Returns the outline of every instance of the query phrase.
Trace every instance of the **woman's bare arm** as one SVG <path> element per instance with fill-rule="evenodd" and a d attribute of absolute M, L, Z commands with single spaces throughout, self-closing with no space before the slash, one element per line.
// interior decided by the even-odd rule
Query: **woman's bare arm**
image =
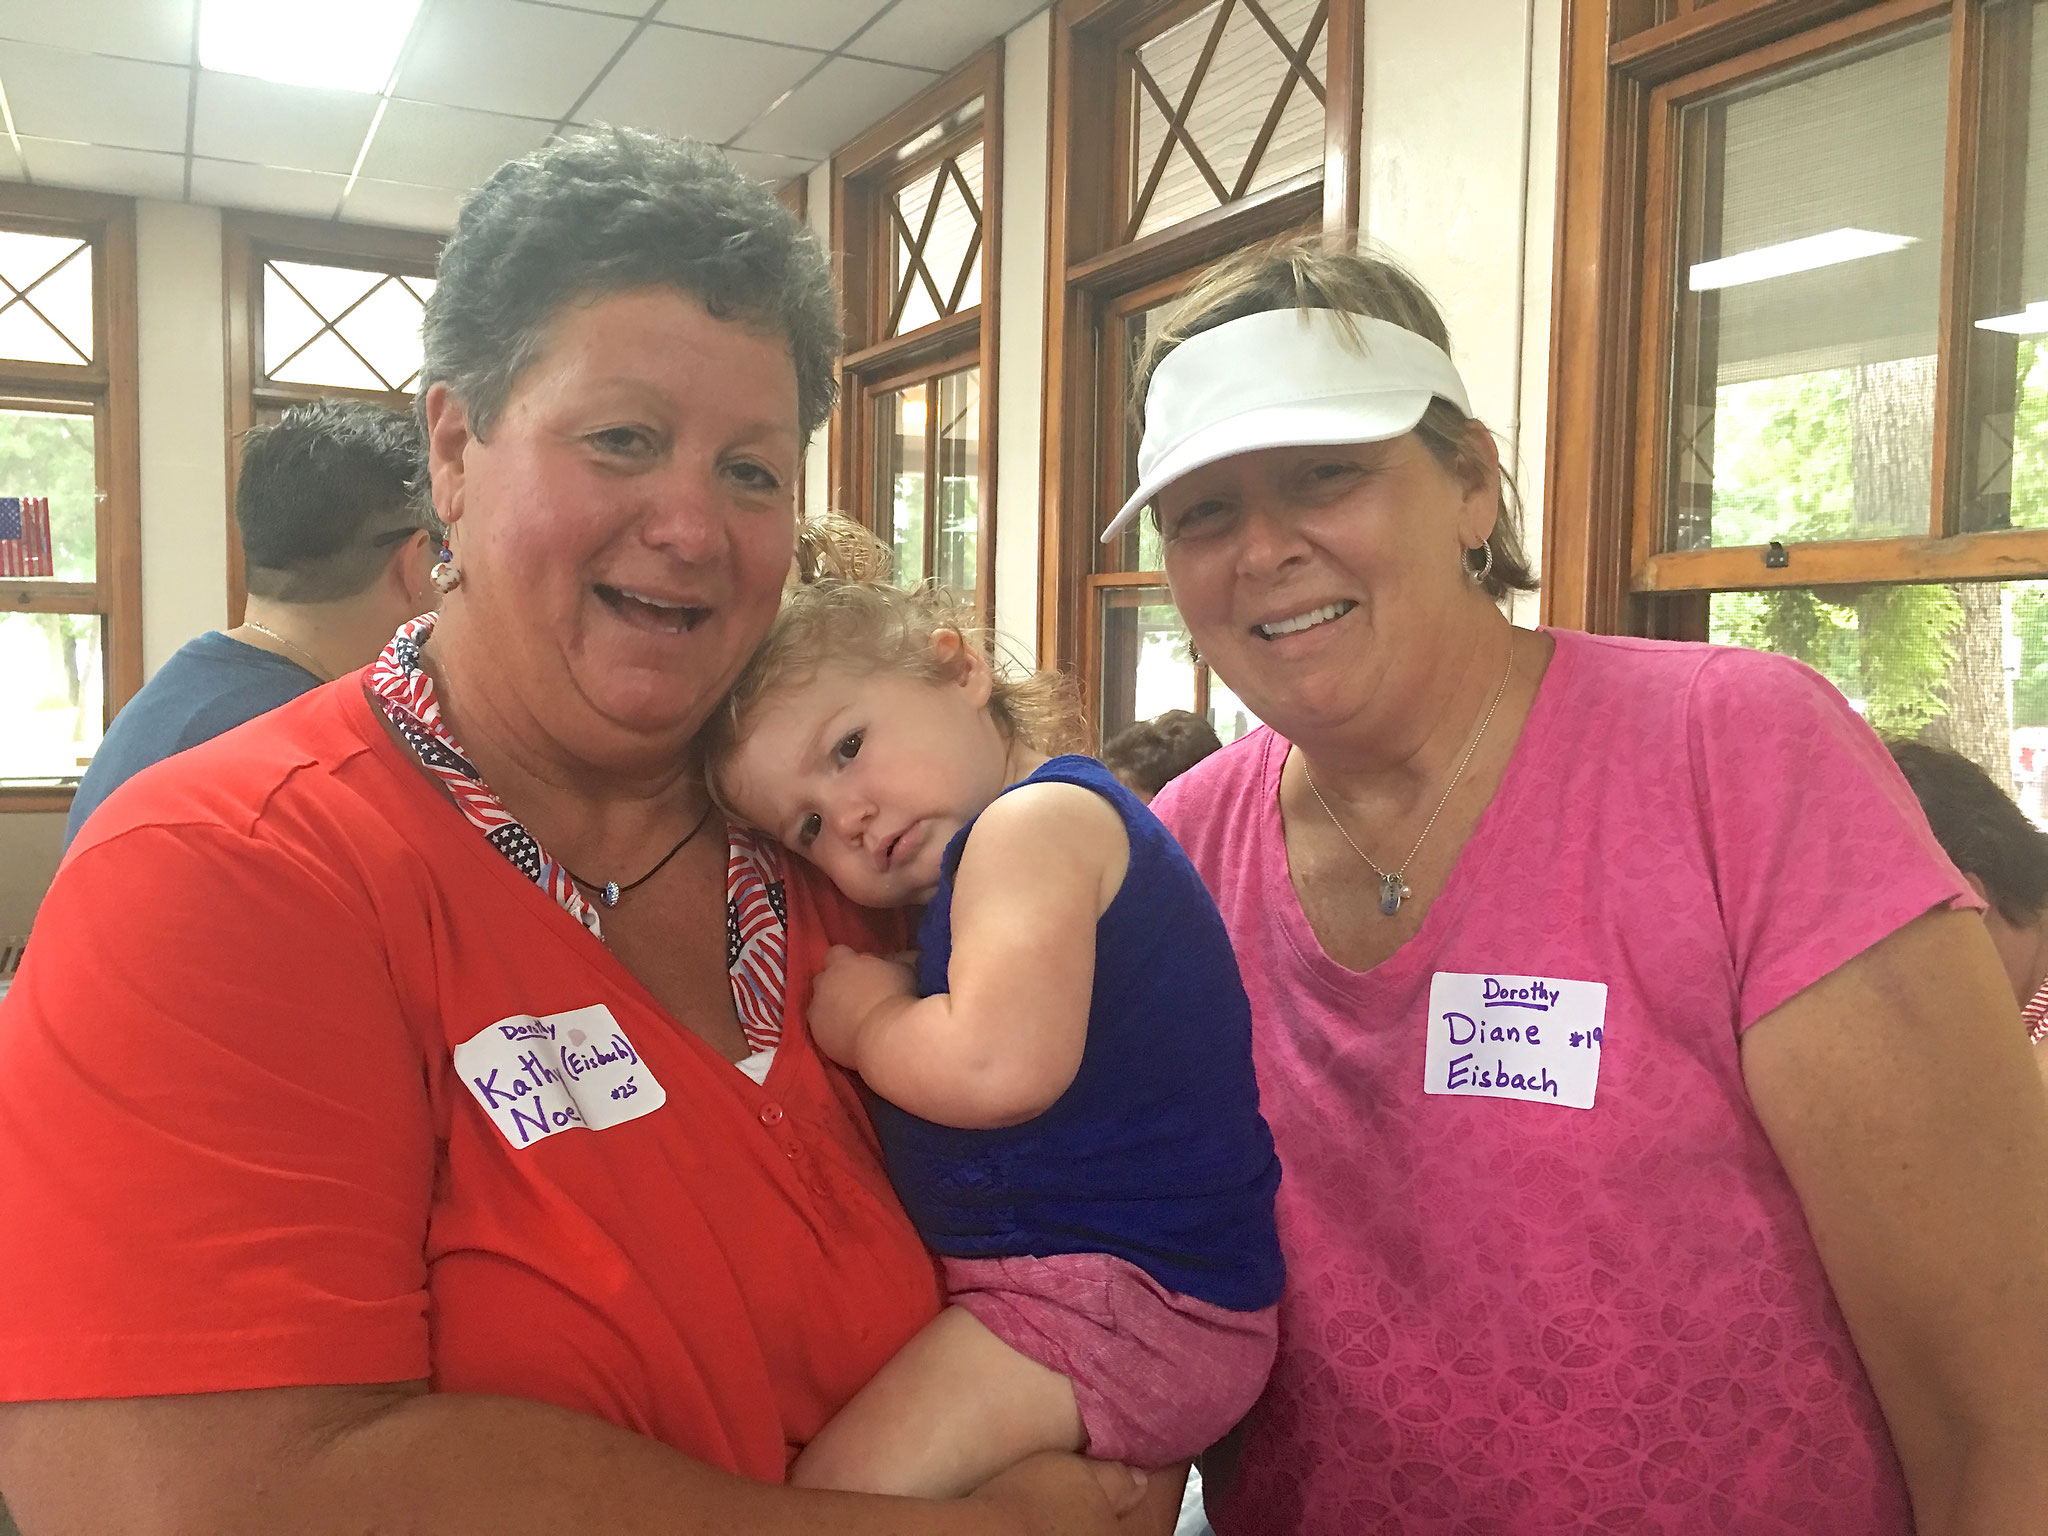
<path fill-rule="evenodd" d="M 1801 1199 L 1824 1265 L 1888 1420 L 1907 1479 L 1921 1536 L 2004 1536 L 2048 1532 L 2048 1101 L 1982 923 L 1972 913 L 1940 911 L 1919 918 L 1759 1020 L 1742 1041 L 1742 1066 L 1754 1106 Z"/>
<path fill-rule="evenodd" d="M 19 1404 L 0 1407 L 0 1489 L 25 1536 L 362 1536 L 366 1532 L 436 1536 L 756 1536 L 1105 1536 L 1147 1528 L 1116 1521 L 1141 1501 L 1136 1481 L 1120 1468 L 1069 1457 L 1036 1457 L 962 1502 L 934 1503 L 785 1488 L 722 1473 L 655 1442 L 578 1413 L 513 1398 L 430 1394 L 414 1383 L 388 1386 L 287 1388 L 178 1397 Z"/>

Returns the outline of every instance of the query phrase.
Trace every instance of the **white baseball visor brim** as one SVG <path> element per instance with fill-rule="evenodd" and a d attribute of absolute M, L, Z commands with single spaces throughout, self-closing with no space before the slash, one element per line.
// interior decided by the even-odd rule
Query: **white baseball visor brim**
<path fill-rule="evenodd" d="M 1323 446 L 1384 441 L 1413 430 L 1434 398 L 1445 399 L 1470 418 L 1469 398 L 1456 368 L 1443 350 L 1413 331 L 1384 320 L 1323 309 L 1266 311 L 1225 323 L 1181 343 L 1156 369 L 1146 396 L 1146 427 L 1138 456 L 1139 485 L 1102 532 L 1108 543 L 1168 486 L 1197 469 L 1254 450 L 1292 446 Z"/>

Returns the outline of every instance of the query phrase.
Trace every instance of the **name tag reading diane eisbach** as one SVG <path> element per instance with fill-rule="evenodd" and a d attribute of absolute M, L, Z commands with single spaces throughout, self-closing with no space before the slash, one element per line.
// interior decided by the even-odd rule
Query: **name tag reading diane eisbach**
<path fill-rule="evenodd" d="M 1430 995 L 1424 1086 L 1427 1093 L 1507 1098 L 1586 1109 L 1594 1104 L 1604 1032 L 1607 984 L 1542 977 L 1436 972 Z"/>

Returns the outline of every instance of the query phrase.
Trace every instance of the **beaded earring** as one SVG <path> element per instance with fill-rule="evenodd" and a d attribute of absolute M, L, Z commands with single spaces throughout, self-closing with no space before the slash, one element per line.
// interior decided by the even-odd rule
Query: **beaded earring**
<path fill-rule="evenodd" d="M 429 578 L 437 592 L 445 596 L 457 588 L 462 581 L 462 572 L 455 566 L 452 549 L 444 542 L 440 548 L 437 563 L 430 569 Z"/>

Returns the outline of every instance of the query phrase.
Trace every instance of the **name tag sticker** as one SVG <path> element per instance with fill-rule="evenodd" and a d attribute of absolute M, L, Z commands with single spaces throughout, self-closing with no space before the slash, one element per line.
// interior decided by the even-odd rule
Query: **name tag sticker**
<path fill-rule="evenodd" d="M 525 1148 L 552 1135 L 575 1128 L 604 1129 L 650 1113 L 665 1104 L 665 1089 L 653 1078 L 607 1007 L 601 1004 L 544 1016 L 514 1015 L 492 1025 L 455 1047 L 451 1060 L 462 1081 L 514 1148 Z"/>
<path fill-rule="evenodd" d="M 1430 995 L 1424 1086 L 1427 1093 L 1516 1099 L 1587 1109 L 1594 1104 L 1604 1032 L 1607 984 L 1542 977 L 1438 972 L 1433 978 Z"/>

